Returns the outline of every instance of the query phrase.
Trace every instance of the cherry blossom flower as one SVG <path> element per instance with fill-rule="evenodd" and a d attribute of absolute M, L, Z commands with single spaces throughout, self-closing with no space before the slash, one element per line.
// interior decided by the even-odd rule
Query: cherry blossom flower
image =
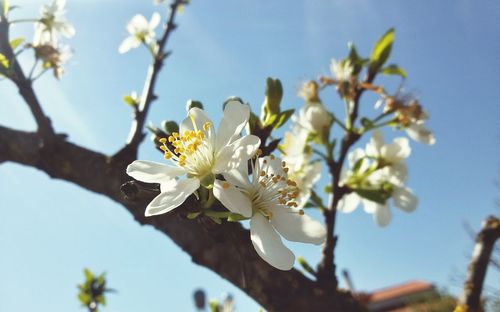
<path fill-rule="evenodd" d="M 324 226 L 318 221 L 304 214 L 303 210 L 298 208 L 298 204 L 295 200 L 299 194 L 296 182 L 289 179 L 287 172 L 289 170 L 285 162 L 273 156 L 266 156 L 252 161 L 252 176 L 249 178 L 248 166 L 244 165 L 223 175 L 226 181 L 216 180 L 214 184 L 214 195 L 227 209 L 234 213 L 238 213 L 250 219 L 250 231 L 252 244 L 259 256 L 271 265 L 281 270 L 288 270 L 292 268 L 295 260 L 294 254 L 282 243 L 280 235 L 290 241 L 309 243 L 318 245 L 324 242 L 326 234 Z"/>
<path fill-rule="evenodd" d="M 119 53 L 123 54 L 129 51 L 130 49 L 137 48 L 143 43 L 150 47 L 151 49 L 155 50 L 157 45 L 156 42 L 156 37 L 155 28 L 159 25 L 161 18 L 159 13 L 155 12 L 152 16 L 150 21 L 148 22 L 144 16 L 139 14 L 134 16 L 127 25 L 127 30 L 130 35 L 125 39 L 123 41 L 119 47 Z"/>
<path fill-rule="evenodd" d="M 65 8 L 66 0 L 53 0 L 48 4 L 41 7 L 41 15 L 40 21 L 35 23 L 35 31 L 33 43 L 34 46 L 46 45 L 49 44 L 54 47 L 58 47 L 58 38 L 60 34 L 67 38 L 72 38 L 75 34 L 75 30 L 73 26 L 65 20 Z"/>
<path fill-rule="evenodd" d="M 379 131 L 375 131 L 370 141 L 366 146 L 365 150 L 355 149 L 349 155 L 349 162 L 351 169 L 343 173 L 342 184 L 351 188 L 352 192 L 343 196 L 339 201 L 338 210 L 345 213 L 349 213 L 355 210 L 359 204 L 363 204 L 365 212 L 373 214 L 375 223 L 382 227 L 387 226 L 393 218 L 387 201 L 392 200 L 395 207 L 406 212 L 411 212 L 415 210 L 418 203 L 417 197 L 404 184 L 407 178 L 407 168 L 404 160 L 412 153 L 407 138 L 396 138 L 391 144 L 385 144 L 382 135 Z"/>
<path fill-rule="evenodd" d="M 217 131 L 213 127 L 212 123 L 203 110 L 196 107 L 190 109 L 187 117 L 180 125 L 179 133 L 174 132 L 168 139 L 163 137 L 160 142 L 164 144 L 160 147 L 164 152 L 164 157 L 168 160 L 172 161 L 173 165 L 167 165 L 149 161 L 136 160 L 127 167 L 127 174 L 140 181 L 151 183 L 159 183 L 161 192 L 157 197 L 153 199 L 146 209 L 145 216 L 151 216 L 166 213 L 181 205 L 184 201 L 202 185 L 206 187 L 211 187 L 217 174 L 222 174 L 242 165 L 246 165 L 248 160 L 253 157 L 260 144 L 260 139 L 253 135 L 239 136 L 242 130 L 249 120 L 250 107 L 233 100 L 226 105 L 223 116 Z"/>

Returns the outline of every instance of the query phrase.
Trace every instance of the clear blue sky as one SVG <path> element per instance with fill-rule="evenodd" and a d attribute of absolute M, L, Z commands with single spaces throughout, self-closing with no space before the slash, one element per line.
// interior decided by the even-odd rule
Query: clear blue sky
<path fill-rule="evenodd" d="M 463 275 L 472 250 L 472 243 L 461 225 L 466 220 L 476 229 L 487 214 L 500 213 L 493 203 L 499 192 L 493 181 L 500 176 L 500 87 L 500 33 L 498 29 L 500 2 L 463 0 L 435 1 L 371 1 L 367 0 L 321 1 L 195 1 L 180 15 L 178 28 L 167 47 L 173 50 L 158 84 L 159 101 L 154 104 L 149 119 L 157 124 L 164 119 L 180 120 L 185 115 L 184 104 L 189 97 L 203 101 L 211 115 L 220 115 L 221 102 L 229 95 L 239 95 L 257 110 L 262 102 L 265 77 L 280 77 L 285 88 L 284 106 L 298 107 L 302 102 L 294 95 L 301 81 L 328 73 L 330 58 L 345 56 L 347 41 L 354 41 L 362 53 L 367 54 L 375 40 L 390 27 L 397 27 L 397 37 L 392 58 L 409 72 L 408 87 L 416 92 L 432 116 L 429 123 L 437 138 L 437 144 L 431 148 L 413 143 L 409 184 L 420 198 L 418 210 L 410 215 L 398 213 L 387 229 L 376 228 L 370 216 L 360 210 L 350 215 L 341 215 L 338 220 L 340 239 L 337 250 L 338 268 L 349 268 L 357 289 L 370 290 L 414 279 L 428 280 L 456 292 L 460 290 L 451 279 Z M 140 227 L 125 209 L 104 197 L 90 193 L 66 182 L 51 180 L 46 174 L 14 164 L 1 164 L 0 169 L 0 311 L 80 311 L 76 297 L 76 284 L 83 280 L 82 268 L 88 267 L 97 272 L 107 271 L 111 287 L 118 289 L 118 294 L 109 295 L 107 312 L 150 311 L 193 311 L 191 292 L 198 287 L 206 288 L 210 297 L 219 297 L 223 291 L 235 294 L 239 311 L 257 311 L 258 305 L 237 289 L 207 269 L 197 266 L 167 237 L 148 227 Z M 151 1 L 117 0 L 69 0 L 68 13 L 78 32 L 70 42 L 75 52 L 60 83 L 48 75 L 35 84 L 46 113 L 51 115 L 58 131 L 68 133 L 73 141 L 111 154 L 121 147 L 128 133 L 131 111 L 121 100 L 122 94 L 141 89 L 149 59 L 146 50 L 135 50 L 120 56 L 116 50 L 126 34 L 125 26 L 130 17 L 139 12 L 149 17 L 155 8 Z M 0 124 L 22 129 L 34 129 L 34 124 L 25 105 L 9 81 L 0 83 Z M 40 2 L 32 0 L 10 1 L 23 7 L 13 14 L 18 18 L 36 16 Z M 319 259 L 319 248 L 293 245 L 295 252 L 314 262 Z M 140 159 L 160 160 L 161 157 L 148 142 L 141 147 Z M 500 275 L 490 271 L 489 285 L 500 287 Z M 32 26 L 12 28 L 15 34 L 28 35 Z M 337 99 L 327 103 L 331 109 L 338 110 L 342 105 Z M 371 107 L 373 103 L 367 100 L 364 107 Z"/>

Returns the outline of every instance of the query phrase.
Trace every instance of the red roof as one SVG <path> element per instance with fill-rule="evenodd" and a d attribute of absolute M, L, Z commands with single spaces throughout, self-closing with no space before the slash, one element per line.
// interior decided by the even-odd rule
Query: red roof
<path fill-rule="evenodd" d="M 421 281 L 411 281 L 406 283 L 395 286 L 393 286 L 378 290 L 372 292 L 369 297 L 367 301 L 371 303 L 376 302 L 392 299 L 428 290 L 432 290 L 434 287 L 434 285 L 430 283 Z"/>

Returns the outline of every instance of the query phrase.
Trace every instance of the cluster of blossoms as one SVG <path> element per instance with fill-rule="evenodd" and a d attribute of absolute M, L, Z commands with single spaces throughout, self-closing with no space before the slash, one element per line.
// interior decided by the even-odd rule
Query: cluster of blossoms
<path fill-rule="evenodd" d="M 351 192 L 340 200 L 338 209 L 343 212 L 348 213 L 356 209 L 362 202 L 365 212 L 373 214 L 376 224 L 382 227 L 387 226 L 393 218 L 387 202 L 391 199 L 395 207 L 406 212 L 415 211 L 418 201 L 416 197 L 409 188 L 404 185 L 408 175 L 405 160 L 410 155 L 411 151 L 408 139 L 403 137 L 397 138 L 390 144 L 385 144 L 381 132 L 375 130 L 372 137 L 364 150 L 359 148 L 352 151 L 349 155 L 350 170 L 343 171 L 342 185 L 348 187 Z"/>
<path fill-rule="evenodd" d="M 33 41 L 30 46 L 34 49 L 36 58 L 42 61 L 44 69 L 52 68 L 55 78 L 60 78 L 64 71 L 62 66 L 71 56 L 71 50 L 69 46 L 60 42 L 60 37 L 70 38 L 75 35 L 75 29 L 65 18 L 65 0 L 53 0 L 41 8 L 41 17 L 35 24 L 35 29 Z"/>
<path fill-rule="evenodd" d="M 244 219 L 250 219 L 251 240 L 257 253 L 266 261 L 275 267 L 284 270 L 291 269 L 295 259 L 294 255 L 282 242 L 279 234 L 288 240 L 321 245 L 325 238 L 325 230 L 321 223 L 306 216 L 296 200 L 300 194 L 297 182 L 290 179 L 286 162 L 273 156 L 260 157 L 259 147 L 260 139 L 253 135 L 240 135 L 248 120 L 250 113 L 249 107 L 237 101 L 231 101 L 226 104 L 223 117 L 217 130 L 202 109 L 194 107 L 189 110 L 188 116 L 180 125 L 179 130 L 161 141 L 165 159 L 171 161 L 173 165 L 168 165 L 146 161 L 135 161 L 127 167 L 127 173 L 135 179 L 150 183 L 160 183 L 161 193 L 146 207 L 146 216 L 162 214 L 170 211 L 181 205 L 187 198 L 201 187 L 213 191 L 213 195 L 231 212 L 239 215 Z"/>

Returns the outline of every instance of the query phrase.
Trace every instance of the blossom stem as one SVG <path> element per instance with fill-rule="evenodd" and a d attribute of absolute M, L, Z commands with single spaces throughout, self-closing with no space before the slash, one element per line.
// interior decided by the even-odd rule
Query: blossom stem
<path fill-rule="evenodd" d="M 31 23 L 38 22 L 41 20 L 35 19 L 19 19 L 17 20 L 13 20 L 9 21 L 10 24 L 23 23 Z"/>

